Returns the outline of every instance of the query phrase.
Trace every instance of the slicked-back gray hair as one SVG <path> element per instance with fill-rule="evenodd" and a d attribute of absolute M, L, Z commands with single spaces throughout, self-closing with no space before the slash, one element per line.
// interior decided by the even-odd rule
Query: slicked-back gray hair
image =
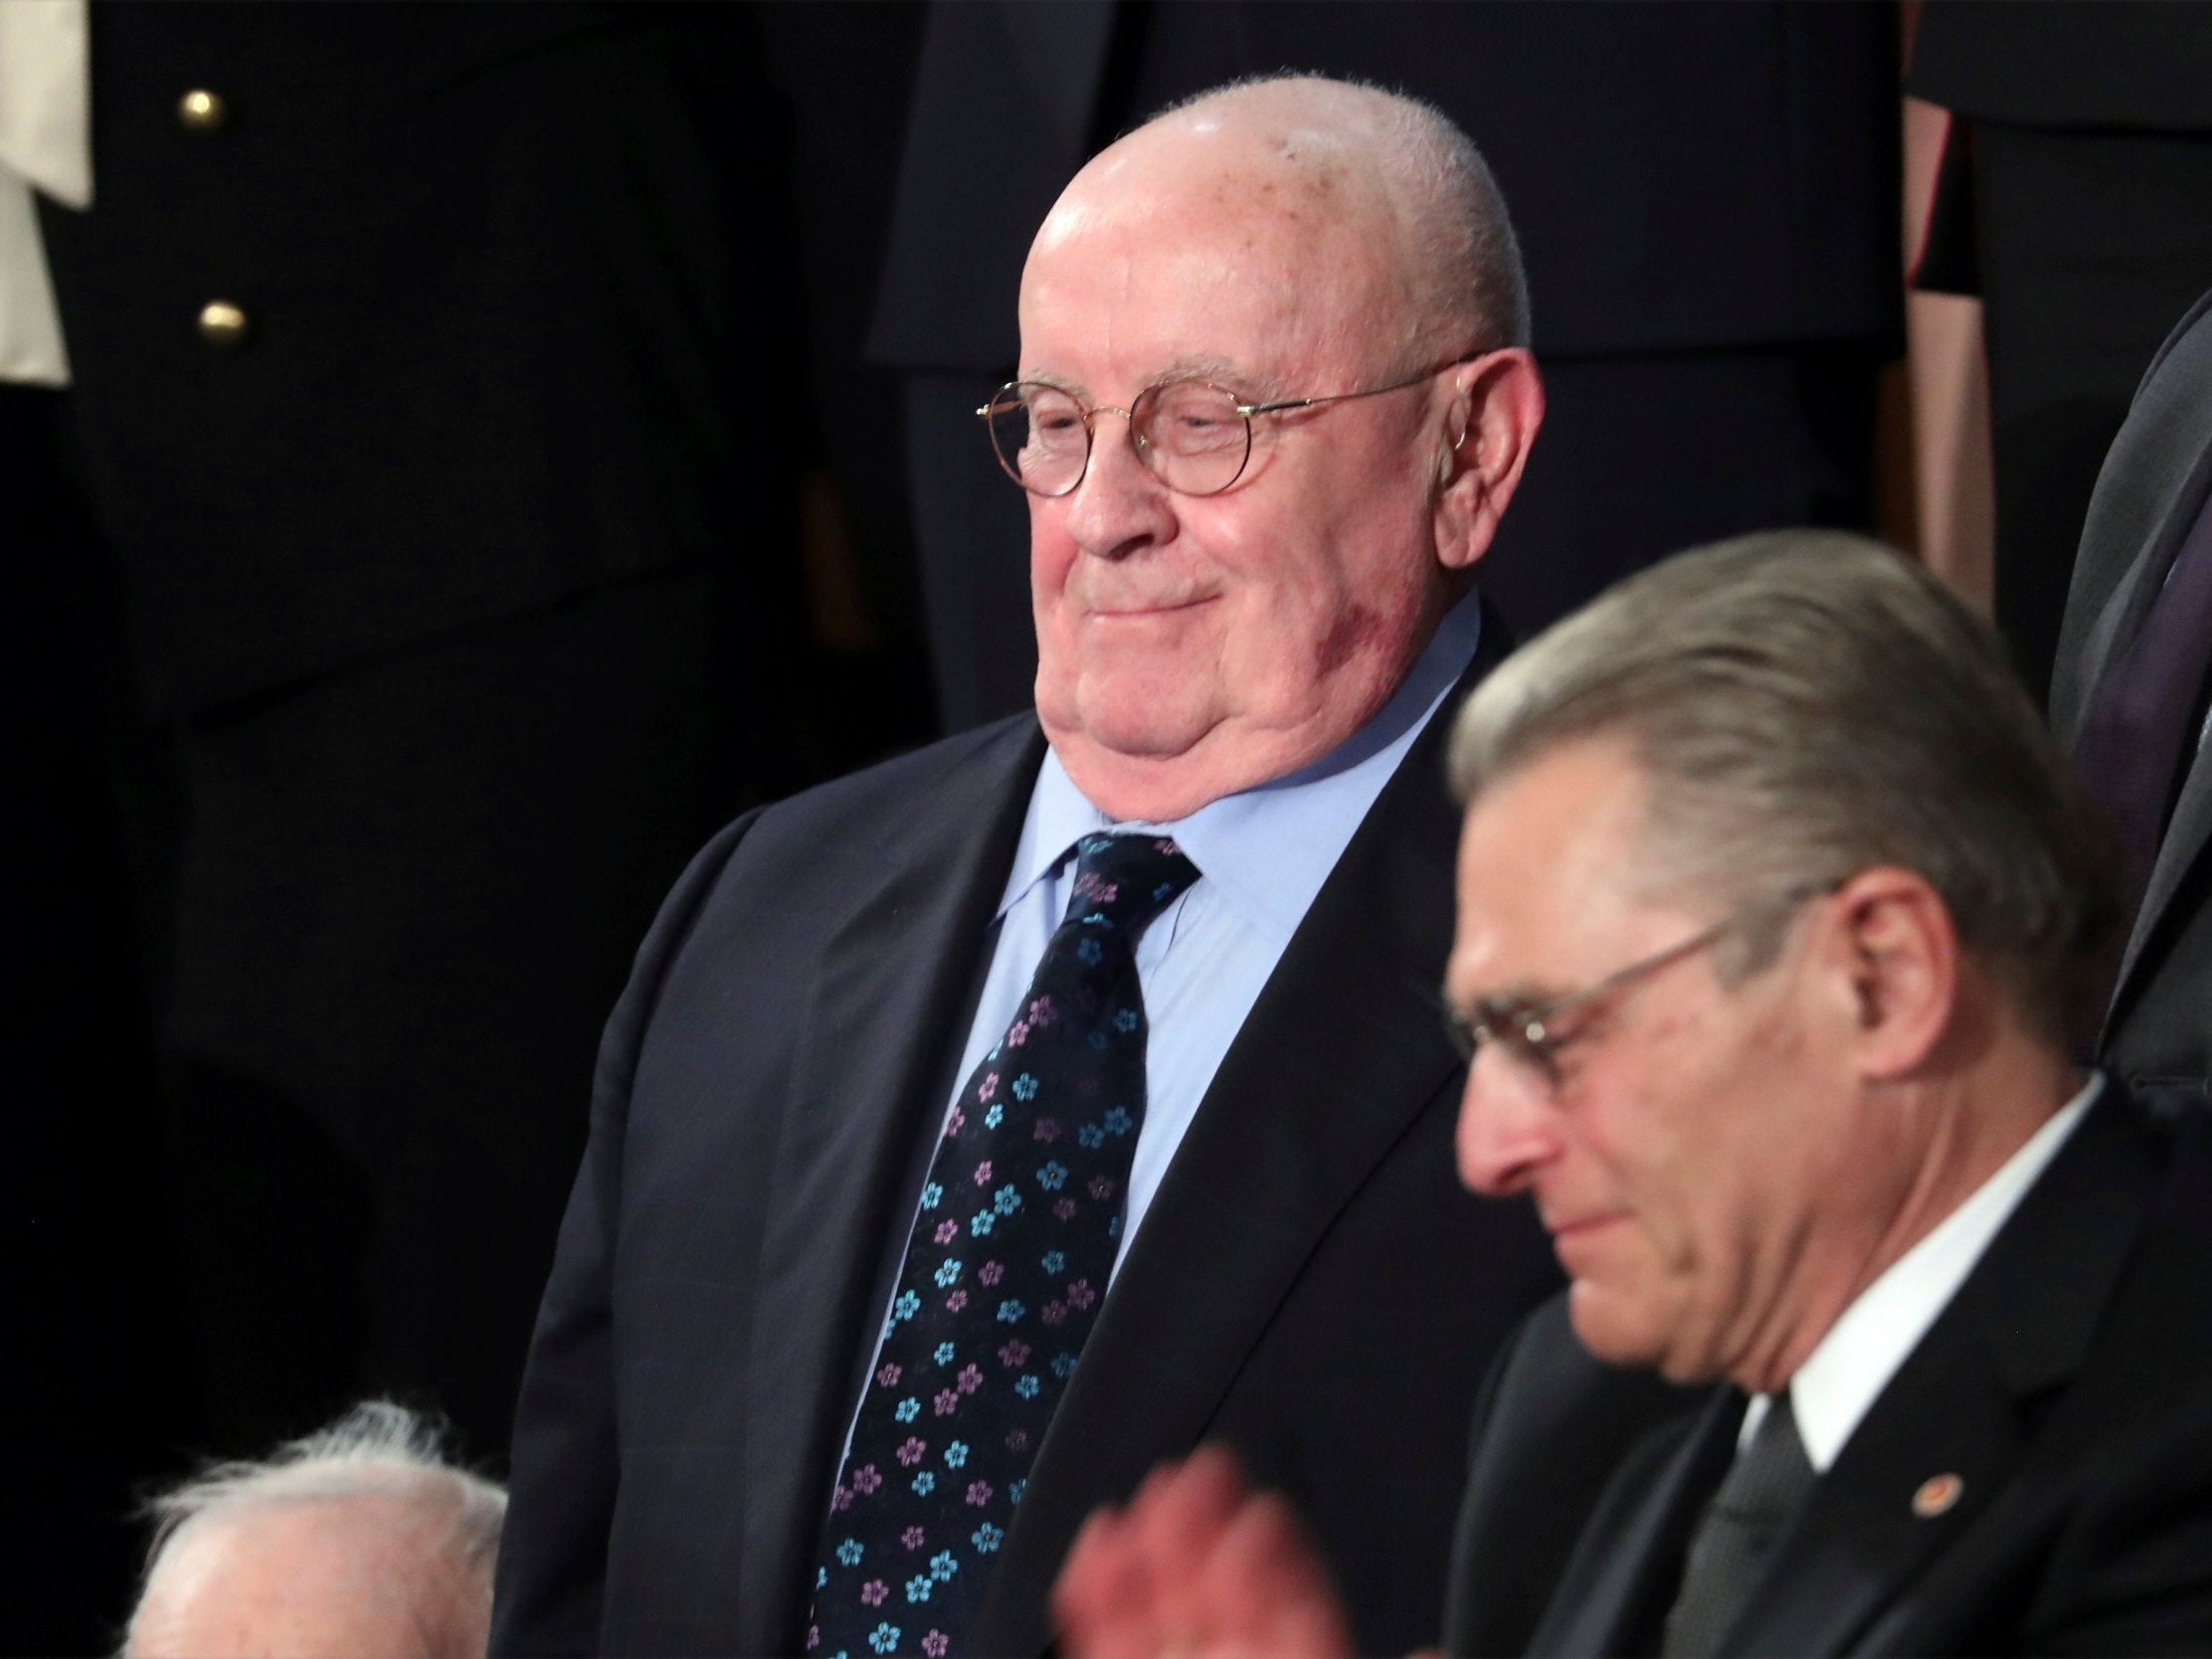
<path fill-rule="evenodd" d="M 1527 282 L 1521 251 L 1503 195 L 1486 161 L 1472 139 L 1443 111 L 1423 99 L 1370 83 L 1287 72 L 1241 79 L 1188 97 L 1161 110 L 1161 117 L 1253 93 L 1333 99 L 1349 111 L 1353 99 L 1411 257 L 1414 299 L 1406 347 L 1418 354 L 1529 345 L 1531 331 Z"/>
<path fill-rule="evenodd" d="M 503 1489 L 450 1462 L 439 1425 L 400 1404 L 379 1400 L 360 1403 L 328 1426 L 279 1446 L 268 1459 L 219 1462 L 149 1499 L 144 1510 L 153 1523 L 144 1580 L 149 1586 L 164 1556 L 189 1529 L 241 1517 L 261 1507 L 369 1498 L 400 1500 L 418 1507 L 441 1531 L 442 1556 L 461 1571 L 462 1581 L 479 1589 L 487 1604 L 507 1499 Z"/>
<path fill-rule="evenodd" d="M 1619 739 L 1631 750 L 1649 788 L 1646 876 L 1659 891 L 1724 910 L 1775 899 L 1774 925 L 1750 932 L 1726 972 L 1741 975 L 1765 965 L 1779 945 L 1788 896 L 1820 890 L 1879 863 L 1915 870 L 1942 896 L 1964 947 L 2012 995 L 2029 1022 L 2054 1042 L 2077 1036 L 2095 1013 L 2120 920 L 2112 836 L 2010 667 L 1994 633 L 1924 569 L 1879 543 L 1837 532 L 1783 531 L 1744 537 L 1670 559 L 1621 584 L 1523 647 L 1478 687 L 1457 719 L 1450 755 L 1452 786 L 1464 802 L 1555 749 L 1580 739 Z"/>

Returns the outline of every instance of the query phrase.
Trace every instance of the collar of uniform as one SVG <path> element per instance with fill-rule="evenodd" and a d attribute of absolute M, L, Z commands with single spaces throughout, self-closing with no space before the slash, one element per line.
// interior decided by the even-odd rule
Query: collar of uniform
<path fill-rule="evenodd" d="M 1788 1384 L 1791 1403 L 1813 1469 L 1825 1474 L 1878 1396 L 1951 1298 L 2102 1089 L 2103 1075 L 2093 1073 L 2086 1085 L 1957 1207 L 1875 1280 L 1841 1315 Z M 1757 1395 L 1747 1415 L 1739 1445 L 1747 1443 L 1768 1400 Z"/>
<path fill-rule="evenodd" d="M 1448 612 L 1404 680 L 1382 708 L 1332 754 L 1286 777 L 1215 801 L 1173 823 L 1114 821 L 1081 795 L 1054 753 L 1047 751 L 1034 788 L 999 910 L 1000 917 L 1034 886 L 1056 874 L 1079 837 L 1102 830 L 1170 833 L 1192 859 L 1215 894 L 1285 946 L 1345 847 L 1414 741 L 1462 678 L 1479 645 L 1482 611 L 1472 591 Z"/>

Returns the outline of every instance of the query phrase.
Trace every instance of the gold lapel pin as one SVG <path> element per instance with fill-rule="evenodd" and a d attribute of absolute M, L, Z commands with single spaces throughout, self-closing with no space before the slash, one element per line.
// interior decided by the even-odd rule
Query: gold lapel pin
<path fill-rule="evenodd" d="M 1922 1484 L 1913 1495 L 1911 1507 L 1915 1516 L 1925 1519 L 1939 1516 L 1954 1507 L 1963 1492 L 1963 1479 L 1955 1473 L 1944 1473 L 1931 1477 Z"/>

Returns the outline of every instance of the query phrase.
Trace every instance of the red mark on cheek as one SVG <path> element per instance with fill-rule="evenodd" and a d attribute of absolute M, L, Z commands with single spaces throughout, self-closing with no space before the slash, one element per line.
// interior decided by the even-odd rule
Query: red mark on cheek
<path fill-rule="evenodd" d="M 1338 615 L 1318 645 L 1316 655 L 1316 670 L 1322 676 L 1332 675 L 1343 668 L 1383 636 L 1382 615 L 1373 607 L 1355 605 Z"/>

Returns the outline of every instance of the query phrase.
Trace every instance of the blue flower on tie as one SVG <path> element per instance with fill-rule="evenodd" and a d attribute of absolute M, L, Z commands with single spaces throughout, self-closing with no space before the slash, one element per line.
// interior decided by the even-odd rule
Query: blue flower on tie
<path fill-rule="evenodd" d="M 1018 1322 L 1026 1312 L 1024 1304 L 1016 1299 L 1008 1299 L 1001 1303 L 997 1312 L 999 1322 L 1011 1324 Z"/>
<path fill-rule="evenodd" d="M 956 1356 L 957 1350 L 952 1342 L 944 1342 L 939 1344 L 933 1352 L 934 1363 L 941 1367 L 950 1365 Z"/>
<path fill-rule="evenodd" d="M 1076 1356 L 1071 1352 L 1064 1351 L 1054 1356 L 1049 1365 L 1055 1377 L 1065 1380 L 1075 1368 Z"/>
<path fill-rule="evenodd" d="M 1096 939 L 1086 937 L 1077 942 L 1076 953 L 1079 959 L 1087 966 L 1096 966 L 1102 959 L 1103 951 Z"/>
<path fill-rule="evenodd" d="M 996 1553 L 1004 1539 L 1004 1530 L 985 1522 L 972 1535 L 972 1541 L 979 1553 L 986 1555 Z"/>
<path fill-rule="evenodd" d="M 925 1602 L 929 1599 L 934 1586 L 934 1580 L 924 1573 L 909 1579 L 905 1586 L 907 1599 L 911 1603 Z"/>
<path fill-rule="evenodd" d="M 926 1497 L 932 1493 L 936 1484 L 934 1473 L 923 1469 L 912 1478 L 911 1487 L 915 1494 Z"/>
<path fill-rule="evenodd" d="M 934 1276 L 935 1282 L 940 1288 L 949 1288 L 958 1281 L 962 1268 L 962 1262 L 956 1258 L 949 1258 L 938 1267 Z"/>
<path fill-rule="evenodd" d="M 1079 1144 L 1087 1149 L 1095 1149 L 1103 1145 L 1106 1135 L 1105 1131 L 1101 1126 L 1094 1124 L 1081 1125 L 1078 1131 Z"/>
<path fill-rule="evenodd" d="M 925 1209 L 935 1209 L 941 1201 L 944 1190 L 941 1184 L 931 1182 L 925 1186 L 921 1198 L 921 1207 Z"/>
<path fill-rule="evenodd" d="M 1024 1495 L 1026 1486 L 1026 1478 L 1011 1482 L 1009 1489 L 1009 1498 L 1011 1503 L 1018 1505 Z"/>
<path fill-rule="evenodd" d="M 1122 1233 L 1123 1218 L 1119 1213 L 1108 1218 L 1107 1235 L 1109 1239 L 1118 1239 Z"/>
<path fill-rule="evenodd" d="M 868 1638 L 869 1647 L 877 1654 L 889 1654 L 896 1646 L 901 1634 L 900 1629 L 885 1622 L 881 1622 Z"/>
<path fill-rule="evenodd" d="M 998 1128 L 1004 1120 L 1004 1107 L 999 1104 L 992 1104 L 987 1111 L 985 1120 L 987 1128 Z"/>
<path fill-rule="evenodd" d="M 1058 1191 L 1064 1184 L 1068 1174 L 1067 1169 L 1056 1161 L 1049 1161 L 1038 1170 L 1037 1180 L 1040 1187 L 1047 1192 Z M 1048 1267 L 1046 1271 L 1057 1271 L 1057 1269 Z"/>
<path fill-rule="evenodd" d="M 1019 1396 L 1025 1399 L 1035 1398 L 1040 1389 L 1040 1381 L 1034 1374 L 1025 1374 L 1016 1381 L 1015 1390 Z"/>
<path fill-rule="evenodd" d="M 965 1442 L 955 1439 L 948 1444 L 944 1453 L 944 1459 L 949 1467 L 959 1468 L 965 1465 L 969 1454 L 969 1449 Z"/>
<path fill-rule="evenodd" d="M 988 1236 L 992 1231 L 997 1219 L 996 1213 L 991 1210 L 985 1210 L 978 1213 L 971 1221 L 971 1231 L 974 1236 L 981 1237 Z"/>
<path fill-rule="evenodd" d="M 931 1576 L 940 1581 L 949 1581 L 957 1571 L 959 1565 L 949 1550 L 939 1553 L 931 1558 L 929 1565 Z"/>
<path fill-rule="evenodd" d="M 864 1548 L 856 1539 L 848 1538 L 839 1544 L 835 1552 L 838 1563 L 847 1567 L 857 1566 L 863 1558 Z"/>
<path fill-rule="evenodd" d="M 1133 1127 L 1133 1118 L 1126 1108 L 1117 1105 L 1105 1114 L 1104 1127 L 1109 1134 L 1118 1137 L 1128 1134 Z"/>
<path fill-rule="evenodd" d="M 827 1567 L 819 1567 L 818 1571 L 816 1589 L 826 1588 L 827 1580 Z"/>
<path fill-rule="evenodd" d="M 900 1401 L 895 1408 L 894 1413 L 896 1420 L 902 1423 L 913 1422 L 919 1414 L 919 1402 L 917 1398 L 909 1397 Z"/>
<path fill-rule="evenodd" d="M 1065 1252 L 1055 1249 L 1046 1253 L 1041 1261 L 1041 1266 L 1047 1274 L 1056 1275 L 1065 1269 L 1066 1261 Z M 1059 1183 L 1055 1181 L 1049 1185 L 1055 1188 Z M 1044 1179 L 1040 1172 L 1040 1185 Z M 1057 1169 L 1056 1165 L 1047 1168 Z"/>
<path fill-rule="evenodd" d="M 901 1293 L 893 1305 L 893 1316 L 895 1323 L 912 1319 L 918 1312 L 921 1304 L 917 1293 L 910 1289 Z"/>
<path fill-rule="evenodd" d="M 1034 1098 L 1038 1090 L 1038 1083 L 1032 1074 L 1022 1073 L 1013 1082 L 1012 1091 L 1018 1100 L 1026 1102 Z"/>
<path fill-rule="evenodd" d="M 1021 1198 L 1015 1187 L 1010 1183 L 999 1188 L 993 1198 L 994 1207 L 1001 1215 L 1012 1215 L 1021 1206 Z"/>
<path fill-rule="evenodd" d="M 1137 1012 L 1132 1009 L 1123 1009 L 1114 1014 L 1113 1023 L 1116 1030 L 1124 1034 L 1135 1031 L 1140 1021 Z"/>

